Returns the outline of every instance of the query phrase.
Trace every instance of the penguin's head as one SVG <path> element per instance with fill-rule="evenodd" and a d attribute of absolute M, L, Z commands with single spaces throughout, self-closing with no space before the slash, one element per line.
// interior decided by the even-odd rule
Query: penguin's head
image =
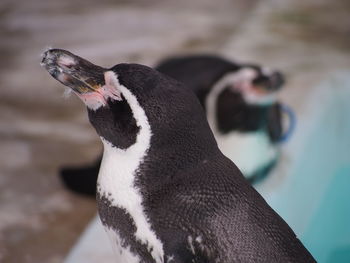
<path fill-rule="evenodd" d="M 235 70 L 228 71 L 219 78 L 214 84 L 208 97 L 206 107 L 208 113 L 213 115 L 212 118 L 216 122 L 218 131 L 222 133 L 228 133 L 237 129 L 246 130 L 255 130 L 267 125 L 267 118 L 269 110 L 277 103 L 278 97 L 278 93 L 284 84 L 284 76 L 280 72 L 271 70 L 267 68 L 248 64 L 236 64 Z M 246 118 L 248 114 L 250 117 Z"/>
<path fill-rule="evenodd" d="M 134 145 L 141 130 L 150 130 L 165 134 L 161 131 L 167 131 L 167 134 L 176 133 L 177 129 L 192 127 L 188 122 L 184 122 L 181 118 L 197 112 L 201 115 L 201 108 L 194 95 L 176 81 L 146 66 L 135 64 L 119 64 L 109 69 L 97 66 L 67 51 L 58 49 L 52 49 L 45 52 L 43 56 L 42 64 L 53 77 L 68 87 L 86 104 L 90 121 L 102 139 L 121 149 L 126 149 Z M 189 105 L 196 105 L 190 109 Z"/>
<path fill-rule="evenodd" d="M 277 100 L 277 93 L 285 83 L 284 76 L 278 71 L 274 71 L 266 67 L 262 67 L 255 65 L 243 65 L 233 72 L 230 72 L 225 76 L 226 80 L 225 84 L 228 92 L 236 95 L 240 95 L 245 103 L 255 106 L 263 106 L 270 105 L 274 104 Z"/>

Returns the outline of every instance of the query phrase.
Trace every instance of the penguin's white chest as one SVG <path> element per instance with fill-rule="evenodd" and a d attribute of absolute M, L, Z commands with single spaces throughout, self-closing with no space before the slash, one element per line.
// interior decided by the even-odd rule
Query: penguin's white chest
<path fill-rule="evenodd" d="M 229 158 L 235 163 L 245 176 L 251 176 L 255 172 L 262 168 L 277 158 L 277 151 L 276 147 L 270 141 L 268 136 L 265 132 L 261 131 L 254 132 L 231 132 L 228 134 L 223 135 L 221 134 L 215 134 L 220 150 Z"/>
<path fill-rule="evenodd" d="M 123 209 L 131 218 L 136 228 L 135 233 L 129 233 L 139 243 L 146 246 L 150 254 L 156 263 L 164 263 L 164 254 L 163 245 L 152 228 L 151 224 L 143 206 L 142 194 L 135 184 L 136 174 L 139 167 L 145 157 L 150 146 L 150 142 L 152 134 L 150 126 L 146 115 L 143 109 L 138 102 L 135 96 L 115 79 L 115 84 L 127 100 L 130 106 L 137 125 L 140 129 L 137 135 L 135 143 L 125 150 L 115 147 L 110 143 L 102 138 L 101 139 L 104 145 L 104 151 L 98 178 L 98 186 L 97 190 L 100 196 L 106 198 L 109 202 L 109 206 Z M 120 229 L 117 229 L 118 221 L 112 226 L 106 225 L 104 225 L 112 241 L 118 262 L 143 262 L 137 253 L 137 249 L 134 248 L 135 253 L 133 253 L 129 245 L 119 234 Z M 108 209 L 108 207 L 103 207 L 103 209 Z M 111 216 L 108 212 L 106 216 Z"/>
<path fill-rule="evenodd" d="M 147 245 L 149 251 L 156 262 L 163 262 L 164 253 L 162 244 L 153 230 L 144 209 L 142 202 L 142 196 L 139 190 L 135 185 L 135 176 L 137 169 L 142 161 L 143 156 L 141 147 L 137 144 L 126 150 L 117 149 L 109 143 L 102 139 L 104 146 L 104 152 L 99 174 L 98 179 L 98 186 L 97 190 L 100 196 L 108 199 L 111 207 L 116 207 L 124 209 L 131 217 L 136 227 L 136 231 L 133 237 L 141 244 Z M 133 253 L 128 245 L 124 241 L 120 235 L 118 229 L 114 229 L 110 226 L 104 225 L 115 251 L 116 257 L 122 261 L 119 262 L 142 262 L 138 255 Z"/>

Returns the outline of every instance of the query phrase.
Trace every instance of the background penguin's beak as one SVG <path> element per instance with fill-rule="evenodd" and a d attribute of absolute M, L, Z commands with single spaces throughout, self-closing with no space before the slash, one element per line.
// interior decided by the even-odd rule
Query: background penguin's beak
<path fill-rule="evenodd" d="M 41 64 L 53 77 L 63 84 L 71 88 L 71 89 L 79 94 L 83 94 L 96 91 L 105 84 L 104 75 L 105 69 L 101 67 L 95 65 L 88 61 L 65 50 L 57 49 L 51 49 L 44 52 L 43 57 Z"/>
<path fill-rule="evenodd" d="M 275 71 L 271 73 L 267 75 L 268 74 L 261 74 L 256 78 L 253 81 L 253 85 L 260 88 L 265 91 L 270 92 L 276 91 L 278 90 L 284 85 L 285 81 L 283 74 L 277 71 Z"/>

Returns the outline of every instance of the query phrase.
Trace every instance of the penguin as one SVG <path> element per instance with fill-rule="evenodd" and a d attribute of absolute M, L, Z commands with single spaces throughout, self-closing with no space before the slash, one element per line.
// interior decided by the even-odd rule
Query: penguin
<path fill-rule="evenodd" d="M 230 263 L 235 262 L 316 262 L 287 224 L 265 201 L 247 181 L 234 163 L 220 151 L 210 128 L 203 108 L 194 93 L 179 82 L 151 68 L 142 65 L 121 63 L 108 69 L 97 66 L 67 51 L 58 49 L 50 49 L 43 54 L 42 64 L 53 77 L 68 87 L 85 103 L 90 121 L 102 141 L 104 148 L 97 184 L 97 200 L 99 215 L 114 247 L 116 262 L 175 263 L 193 262 L 197 263 L 212 262 Z"/>
<path fill-rule="evenodd" d="M 281 106 L 278 102 L 277 94 L 285 82 L 282 73 L 254 64 L 237 63 L 215 55 L 193 55 L 180 57 L 171 57 L 158 63 L 155 69 L 183 83 L 189 88 L 194 91 L 206 113 L 210 125 L 219 144 L 221 151 L 237 165 L 251 184 L 257 184 L 267 177 L 267 176 L 276 165 L 279 157 L 279 144 L 283 133 L 282 128 L 282 119 Z M 67 167 L 60 170 L 60 175 L 65 185 L 73 191 L 94 197 L 95 193 L 97 176 L 101 159 L 101 155 L 94 163 L 79 167 Z"/>
<path fill-rule="evenodd" d="M 157 70 L 184 83 L 195 92 L 207 115 L 208 121 L 219 145 L 220 150 L 236 164 L 251 184 L 255 184 L 263 180 L 276 165 L 279 155 L 279 143 L 283 135 L 281 107 L 277 96 L 285 81 L 282 73 L 258 65 L 238 63 L 213 55 L 193 55 L 195 56 L 176 57 L 163 61 L 157 66 Z"/>

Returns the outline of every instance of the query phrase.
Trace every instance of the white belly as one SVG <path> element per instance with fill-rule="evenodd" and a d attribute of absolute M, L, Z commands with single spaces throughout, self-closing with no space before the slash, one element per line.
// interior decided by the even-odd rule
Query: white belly
<path fill-rule="evenodd" d="M 274 160 L 277 156 L 277 151 L 276 146 L 272 145 L 266 133 L 259 131 L 255 132 L 248 132 L 244 133 L 238 132 L 232 132 L 225 135 L 215 134 L 219 147 L 223 154 L 232 160 L 238 167 L 245 176 L 251 176 L 255 172 L 262 168 L 267 164 Z"/>

